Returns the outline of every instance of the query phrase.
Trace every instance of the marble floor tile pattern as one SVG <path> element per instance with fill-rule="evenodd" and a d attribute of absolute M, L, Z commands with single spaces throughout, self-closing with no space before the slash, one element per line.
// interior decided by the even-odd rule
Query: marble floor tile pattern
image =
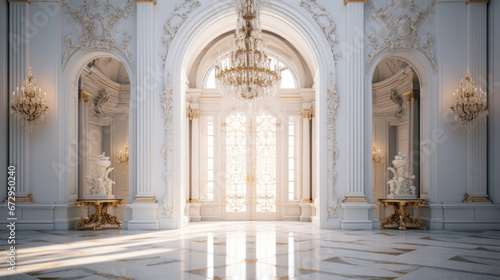
<path fill-rule="evenodd" d="M 17 231 L 17 272 L 13 273 L 7 270 L 8 264 L 4 261 L 0 262 L 0 279 L 70 279 L 75 280 L 126 279 L 437 279 L 442 280 L 451 279 L 500 279 L 500 231 L 358 230 L 320 230 L 309 223 L 291 222 L 201 222 L 192 224 L 180 230 L 152 231 L 104 230 L 99 232 L 89 231 Z M 6 261 L 7 244 L 1 241 L 0 253 Z M 6 242 L 8 233 L 1 231 L 0 238 Z"/>

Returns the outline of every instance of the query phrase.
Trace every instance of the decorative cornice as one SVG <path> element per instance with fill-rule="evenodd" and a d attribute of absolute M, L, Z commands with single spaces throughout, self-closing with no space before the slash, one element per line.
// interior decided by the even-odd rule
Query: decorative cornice
<path fill-rule="evenodd" d="M 344 0 L 344 5 L 347 5 L 349 3 L 364 3 L 367 1 L 365 0 Z"/>
<path fill-rule="evenodd" d="M 153 3 L 155 5 L 157 4 L 157 0 L 135 0 L 136 3 Z"/>
<path fill-rule="evenodd" d="M 6 0 L 9 2 L 24 2 L 30 4 L 31 2 L 31 0 Z"/>
<path fill-rule="evenodd" d="M 336 62 L 342 57 L 342 53 L 337 50 L 339 45 L 338 39 L 336 33 L 336 26 L 335 22 L 332 17 L 325 8 L 319 4 L 314 0 L 304 0 L 300 2 L 300 6 L 307 10 L 313 17 L 322 30 L 326 38 L 330 45 L 331 50 L 335 61 Z"/>

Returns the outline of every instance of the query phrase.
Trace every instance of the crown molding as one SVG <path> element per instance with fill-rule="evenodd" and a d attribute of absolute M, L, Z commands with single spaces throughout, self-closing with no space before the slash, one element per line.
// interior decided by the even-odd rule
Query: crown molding
<path fill-rule="evenodd" d="M 17 3 L 22 2 L 20 3 L 24 2 L 30 4 L 31 2 L 31 0 L 6 0 L 10 3 L 11 2 L 19 2 Z"/>

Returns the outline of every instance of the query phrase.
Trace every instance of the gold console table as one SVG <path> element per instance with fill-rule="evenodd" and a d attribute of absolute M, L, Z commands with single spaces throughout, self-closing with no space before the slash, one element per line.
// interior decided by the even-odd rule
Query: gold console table
<path fill-rule="evenodd" d="M 107 213 L 107 209 L 110 207 L 115 208 L 122 206 L 126 204 L 124 200 L 120 199 L 79 199 L 74 202 L 79 207 L 84 207 L 88 212 L 88 207 L 91 206 L 95 208 L 96 212 L 88 217 L 87 219 L 81 219 L 75 229 L 76 230 L 88 229 L 90 225 L 94 224 L 93 229 L 95 230 L 99 230 L 103 229 L 102 225 L 116 225 L 118 229 L 121 229 L 121 223 L 116 216 L 113 216 Z"/>
<path fill-rule="evenodd" d="M 395 224 L 397 228 L 399 224 L 399 229 L 406 230 L 408 226 L 415 227 L 419 229 L 426 229 L 422 224 L 421 220 L 413 217 L 407 213 L 406 209 L 408 206 L 412 206 L 415 209 L 426 204 L 425 200 L 421 199 L 378 199 L 377 204 L 382 206 L 387 209 L 390 205 L 394 208 L 394 212 L 391 216 L 387 217 L 385 221 L 380 223 L 380 229 L 389 228 L 393 228 Z"/>

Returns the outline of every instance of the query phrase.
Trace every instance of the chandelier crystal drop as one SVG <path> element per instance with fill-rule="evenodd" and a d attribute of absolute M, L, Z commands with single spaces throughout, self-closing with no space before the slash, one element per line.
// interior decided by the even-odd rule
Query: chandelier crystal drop
<path fill-rule="evenodd" d="M 11 104 L 11 114 L 24 124 L 26 128 L 31 130 L 38 125 L 38 120 L 43 121 L 47 113 L 48 108 L 46 99 L 46 95 L 45 91 L 42 97 L 42 89 L 37 85 L 37 80 L 33 78 L 30 65 L 28 74 L 21 89 L 17 88 L 13 93 L 10 104 Z"/>
<path fill-rule="evenodd" d="M 236 108 L 245 111 L 254 111 L 262 105 L 263 101 L 276 95 L 281 76 L 278 59 L 273 63 L 270 57 L 262 39 L 262 33 L 260 21 L 261 9 L 263 0 L 236 0 L 237 13 L 238 18 L 233 48 L 229 54 L 219 57 L 215 67 L 215 75 L 217 87 L 223 95 L 232 99 Z"/>
<path fill-rule="evenodd" d="M 461 127 L 468 130 L 474 127 L 479 119 L 484 119 L 488 116 L 487 99 L 486 92 L 483 92 L 480 88 L 474 87 L 474 83 L 469 72 L 469 67 L 467 71 L 465 83 L 461 79 L 460 85 L 454 93 L 454 100 L 451 108 L 451 112 L 453 119 L 453 121 Z"/>

